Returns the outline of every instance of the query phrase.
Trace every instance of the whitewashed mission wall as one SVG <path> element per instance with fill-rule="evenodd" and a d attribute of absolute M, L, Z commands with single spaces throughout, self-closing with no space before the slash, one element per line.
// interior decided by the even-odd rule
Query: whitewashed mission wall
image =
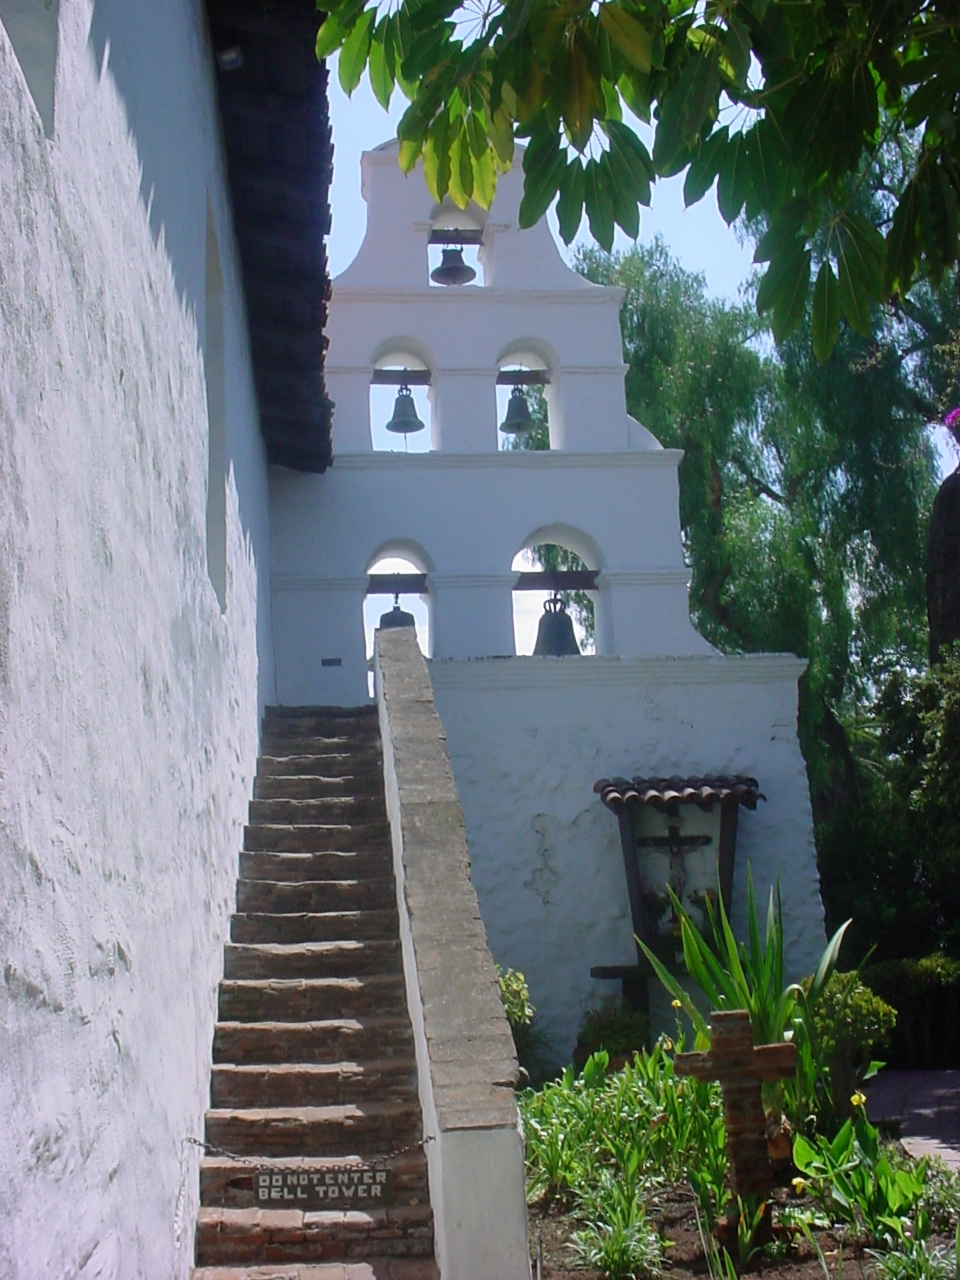
<path fill-rule="evenodd" d="M 6 1279 L 184 1277 L 190 1269 L 198 1154 L 183 1139 L 202 1135 L 217 984 L 241 833 L 255 763 L 259 709 L 274 696 L 268 583 L 269 533 L 266 478 L 220 154 L 216 103 L 200 3 L 190 0 L 136 5 L 114 0 L 65 0 L 32 9 L 57 23 L 43 119 L 9 35 L 24 4 L 0 3 L 0 902 L 0 1154 L 0 1274 Z M 219 414 L 225 489 L 219 508 L 222 609 L 207 568 L 208 410 L 204 352 L 217 326 L 205 312 L 209 292 L 222 318 Z M 208 284 L 207 201 L 223 293 Z"/>
<path fill-rule="evenodd" d="M 619 983 L 590 979 L 590 967 L 637 962 L 617 821 L 591 789 L 600 777 L 738 772 L 758 777 L 766 798 L 755 812 L 740 810 L 732 907 L 734 928 L 744 930 L 747 868 L 751 868 L 760 903 L 779 877 L 783 897 L 787 964 L 793 979 L 812 972 L 825 942 L 805 767 L 796 739 L 797 681 L 804 664 L 786 655 L 734 657 L 690 657 L 549 659 L 529 657 L 464 663 L 432 661 L 429 668 L 467 826 L 473 878 L 495 961 L 524 972 L 544 1031 L 559 1062 L 568 1061 L 584 1012 L 619 994 Z M 672 1027 L 673 1015 L 651 982 L 651 1011 Z"/>

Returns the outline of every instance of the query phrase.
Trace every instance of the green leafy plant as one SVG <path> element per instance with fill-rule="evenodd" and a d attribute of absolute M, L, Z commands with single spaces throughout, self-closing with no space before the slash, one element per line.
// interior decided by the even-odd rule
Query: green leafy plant
<path fill-rule="evenodd" d="M 794 1162 L 808 1188 L 829 1215 L 848 1226 L 860 1243 L 893 1245 L 906 1238 L 908 1224 L 915 1220 L 924 1189 L 926 1166 L 923 1160 L 911 1168 L 895 1166 L 882 1146 L 877 1129 L 871 1125 L 859 1105 L 854 1117 L 846 1121 L 832 1140 L 817 1137 L 810 1142 L 801 1134 L 794 1141 Z"/>
<path fill-rule="evenodd" d="M 806 992 L 796 983 L 785 982 L 782 909 L 779 888 L 770 891 L 764 936 L 760 931 L 752 874 L 748 871 L 747 942 L 736 940 L 721 895 L 704 900 L 708 926 L 702 933 L 671 889 L 667 890 L 680 925 L 685 967 L 713 1009 L 746 1009 L 750 1014 L 756 1044 L 777 1043 L 794 1030 L 799 1008 L 806 1014 L 819 998 L 835 966 L 847 924 L 841 927 L 828 942 Z M 709 1042 L 709 1027 L 688 993 L 643 942 L 638 943 L 665 988 L 691 1020 L 698 1038 Z"/>
<path fill-rule="evenodd" d="M 501 1000 L 509 1023 L 513 1030 L 530 1026 L 533 1021 L 536 1011 L 530 1000 L 529 987 L 523 974 L 511 968 L 504 970 L 497 964 L 496 970 Z"/>
<path fill-rule="evenodd" d="M 577 1257 L 585 1264 L 599 1268 L 609 1280 L 655 1276 L 662 1268 L 663 1248 L 658 1234 L 648 1219 L 648 1199 L 638 1175 L 639 1156 L 626 1169 L 614 1174 L 610 1169 L 601 1169 L 595 1182 L 584 1187 L 577 1196 L 576 1205 L 578 1215 L 586 1220 L 586 1225 L 571 1236 Z"/>
<path fill-rule="evenodd" d="M 766 1228 L 769 1235 L 769 1209 L 766 1200 L 760 1200 L 756 1197 L 742 1197 L 737 1195 L 737 1230 L 736 1235 L 739 1266 L 741 1271 L 747 1269 L 751 1261 L 762 1249 L 761 1238 Z"/>
<path fill-rule="evenodd" d="M 647 1045 L 649 1038 L 649 1017 L 641 1011 L 632 1009 L 617 1000 L 606 1002 L 598 1008 L 588 1011 L 580 1027 L 574 1052 L 574 1062 L 584 1060 L 597 1050 L 602 1048 L 615 1058 L 642 1050 Z"/>
<path fill-rule="evenodd" d="M 877 1280 L 956 1280 L 960 1274 L 957 1263 L 960 1256 L 960 1228 L 958 1228 L 953 1248 L 932 1244 L 928 1239 L 921 1236 L 907 1236 L 898 1242 L 898 1247 L 889 1251 L 869 1251 L 874 1263 L 873 1274 Z"/>

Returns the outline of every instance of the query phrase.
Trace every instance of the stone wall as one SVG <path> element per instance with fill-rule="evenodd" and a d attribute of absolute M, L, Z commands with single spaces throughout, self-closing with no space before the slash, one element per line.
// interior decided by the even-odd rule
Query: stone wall
<path fill-rule="evenodd" d="M 392 836 L 407 997 L 414 1032 L 438 1262 L 442 1280 L 529 1280 L 524 1172 L 524 1150 L 514 1092 L 519 1070 L 471 877 L 464 821 L 424 660 L 412 628 L 376 632 L 375 664 L 387 807 Z"/>
<path fill-rule="evenodd" d="M 198 0 L 131 5 L 125 0 L 60 0 L 52 128 L 48 138 L 0 15 L 0 953 L 0 1120 L 5 1171 L 0 1190 L 0 1274 L 11 1280 L 75 1277 L 168 1279 L 189 1273 L 197 1189 L 197 1152 L 184 1139 L 202 1136 L 217 982 L 245 811 L 255 766 L 259 707 L 274 696 L 270 639 L 266 478 L 221 161 L 210 53 Z M 222 274 L 226 585 L 223 613 L 207 569 L 207 394 L 205 380 L 208 203 Z"/>
<path fill-rule="evenodd" d="M 767 798 L 756 811 L 740 813 L 734 885 L 733 925 L 745 927 L 746 868 L 751 866 L 761 904 L 778 877 L 782 888 L 788 966 L 795 979 L 812 970 L 825 942 L 806 773 L 796 736 L 797 680 L 804 666 L 795 658 L 772 655 L 731 658 L 718 656 L 652 659 L 536 657 L 428 664 L 465 816 L 478 898 L 495 960 L 525 972 L 544 1029 L 560 1062 L 568 1060 L 584 1011 L 619 993 L 617 983 L 590 979 L 591 966 L 635 963 L 636 957 L 617 821 L 591 790 L 601 776 L 737 773 L 756 775 Z M 673 1024 L 668 1002 L 659 1002 L 660 1016 Z"/>

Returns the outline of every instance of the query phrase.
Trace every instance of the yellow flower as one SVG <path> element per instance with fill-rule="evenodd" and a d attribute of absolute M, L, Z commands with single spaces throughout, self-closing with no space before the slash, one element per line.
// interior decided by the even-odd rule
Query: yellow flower
<path fill-rule="evenodd" d="M 673 1009 L 682 1009 L 682 1002 L 680 999 L 676 998 L 671 1001 Z"/>
<path fill-rule="evenodd" d="M 804 1179 L 800 1177 L 797 1177 L 792 1180 L 791 1186 L 792 1185 L 796 1194 L 801 1195 L 806 1191 L 807 1185 Z"/>
<path fill-rule="evenodd" d="M 674 1048 L 674 1044 L 673 1040 L 669 1037 L 664 1037 L 663 1042 L 663 1046 L 664 1050 L 669 1051 Z"/>
<path fill-rule="evenodd" d="M 867 1097 L 860 1091 L 858 1090 L 851 1096 L 850 1101 L 851 1105 L 855 1108 L 863 1108 L 867 1101 Z"/>

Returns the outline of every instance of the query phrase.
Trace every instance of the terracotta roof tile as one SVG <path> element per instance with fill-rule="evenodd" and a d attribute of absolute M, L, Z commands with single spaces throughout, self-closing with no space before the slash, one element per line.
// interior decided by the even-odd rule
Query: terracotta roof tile
<path fill-rule="evenodd" d="M 595 783 L 594 790 L 600 797 L 604 805 L 614 812 L 649 804 L 660 810 L 667 809 L 679 804 L 694 803 L 707 809 L 713 804 L 739 804 L 752 810 L 756 809 L 758 800 L 767 798 L 760 792 L 757 778 L 739 775 L 700 775 L 684 777 L 675 775 L 670 777 L 602 778 Z"/>

